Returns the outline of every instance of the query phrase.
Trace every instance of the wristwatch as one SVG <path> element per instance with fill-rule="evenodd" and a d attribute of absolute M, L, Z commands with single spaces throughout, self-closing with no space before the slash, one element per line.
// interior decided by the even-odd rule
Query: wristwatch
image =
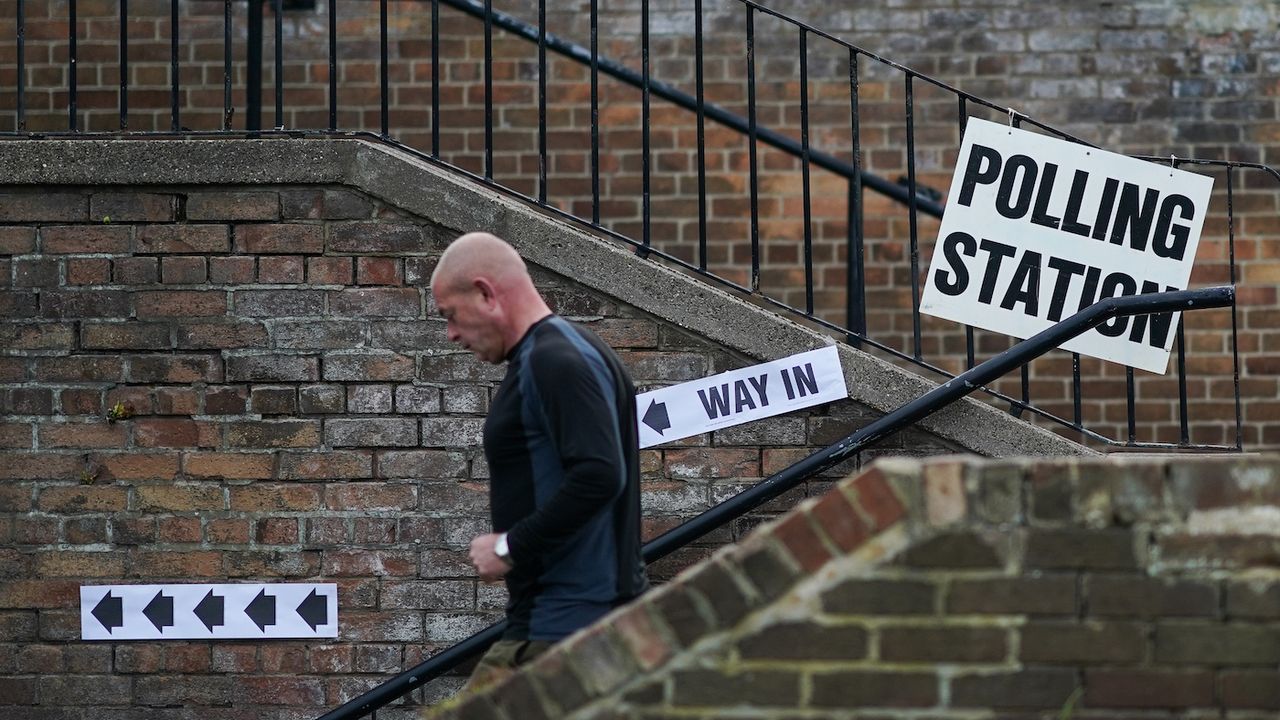
<path fill-rule="evenodd" d="M 494 551 L 498 558 L 505 562 L 510 566 L 515 566 L 511 556 L 508 541 L 508 533 L 503 533 L 498 536 L 494 547 Z"/>

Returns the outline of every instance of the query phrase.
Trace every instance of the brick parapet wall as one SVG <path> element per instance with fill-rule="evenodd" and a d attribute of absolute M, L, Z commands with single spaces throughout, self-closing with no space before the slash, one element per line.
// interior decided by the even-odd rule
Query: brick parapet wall
<path fill-rule="evenodd" d="M 504 718 L 848 717 L 965 719 L 970 717 L 1055 718 L 1070 707 L 1075 718 L 1195 717 L 1215 715 L 1261 720 L 1280 710 L 1276 670 L 1279 659 L 1280 581 L 1274 571 L 1280 465 L 1274 457 L 1249 458 L 1019 461 L 948 459 L 925 462 L 887 459 L 791 513 L 579 636 L 508 683 L 436 716 Z"/>
<path fill-rule="evenodd" d="M 1114 5 L 1014 7 L 1005 2 L 918 1 L 882 8 L 815 8 L 794 1 L 771 5 L 880 55 L 1117 152 L 1279 164 L 1275 78 L 1280 52 L 1273 33 L 1258 31 L 1277 22 L 1274 5 L 1256 0 L 1221 7 L 1185 0 Z M 407 1 L 389 3 L 389 130 L 395 138 L 477 173 L 484 173 L 483 24 L 445 7 L 441 13 L 440 67 L 432 68 L 430 4 Z M 1280 264 L 1275 256 L 1279 186 L 1263 171 L 1235 172 L 1233 227 L 1227 228 L 1225 174 L 1215 175 L 1217 189 L 1192 283 L 1228 283 L 1233 242 L 1239 288 L 1244 444 L 1254 450 L 1280 443 L 1274 332 Z M 699 231 L 694 115 L 655 101 L 652 122 L 651 234 L 656 246 L 680 258 L 696 260 Z M 537 48 L 498 31 L 494 53 L 494 178 L 529 195 L 538 194 Z M 913 355 L 909 222 L 902 207 L 869 193 L 864 206 L 870 336 Z M 587 71 L 552 55 L 548 73 L 548 201 L 591 218 Z M 642 230 L 640 91 L 605 78 L 601 83 L 601 220 L 606 226 L 638 239 Z M 800 169 L 795 159 L 761 147 L 761 289 L 796 306 L 804 306 Z M 749 272 L 748 150 L 745 138 L 712 124 L 708 127 L 708 266 L 732 279 L 745 282 Z M 1189 438 L 1202 443 L 1234 443 L 1233 364 L 1224 336 L 1233 319 L 1223 311 L 1187 315 Z M 327 2 L 288 13 L 284 16 L 283 125 L 289 129 L 328 127 Z M 222 10 L 218 4 L 185 0 L 182 6 L 180 126 L 216 130 L 223 120 Z M 68 127 L 67 7 L 65 3 L 27 3 L 27 128 L 45 132 Z M 81 1 L 78 6 L 78 128 L 99 131 L 118 129 L 117 4 Z M 169 129 L 169 2 L 138 0 L 130 6 L 130 130 Z M 378 22 L 373 3 L 343 0 L 339 3 L 339 128 L 379 130 Z M 864 56 L 860 71 L 861 148 L 864 167 L 894 181 L 905 174 L 905 78 Z M 836 322 L 843 320 L 848 184 L 833 174 L 814 170 L 812 217 L 815 308 Z M 799 139 L 797 32 L 757 12 L 757 116 L 760 124 Z M 852 158 L 846 57 L 813 35 L 810 39 L 811 137 L 815 150 Z M 705 2 L 707 100 L 746 116 L 744 13 L 740 3 Z M 923 184 L 946 190 L 958 139 L 957 99 L 919 81 L 914 87 L 917 174 Z M 651 76 L 689 93 L 695 92 L 691 2 L 651 7 Z M 1124 370 L 1084 359 L 1081 415 L 1087 426 L 1120 441 L 1128 436 Z M 1181 432 L 1175 381 L 1138 373 L 1137 440 L 1178 441 Z M 602 2 L 601 53 L 638 70 L 640 66 L 638 1 Z M 1032 366 L 1030 392 L 1035 402 L 1069 421 L 1074 417 L 1071 357 L 1059 352 Z M 962 329 L 925 318 L 919 351 L 935 365 L 958 371 L 965 363 Z M 232 127 L 244 127 L 246 5 L 233 7 Z M 548 30 L 583 46 L 589 41 L 586 11 L 550 7 Z M 1008 338 L 979 331 L 975 342 L 979 359 L 1007 348 Z M 433 69 L 440 79 L 440 142 L 431 138 Z M 274 126 L 274 68 L 266 67 L 264 126 Z M 920 222 L 921 268 L 927 268 L 937 224 Z M 534 23 L 528 3 L 498 1 L 493 7 Z M 16 54 L 15 33 L 0 28 L 0 58 Z M 0 65 L 0 80 L 16 85 L 16 67 Z M 15 118 L 13 94 L 0 98 L 0 110 Z M 268 14 L 265 58 L 273 56 L 272 18 Z M 969 104 L 970 113 L 1003 121 L 1003 115 Z M 1016 380 L 995 384 L 1013 397 L 1022 393 Z"/>
<path fill-rule="evenodd" d="M 0 628 L 0 715 L 30 718 L 171 717 L 177 704 L 202 717 L 313 717 L 494 621 L 506 600 L 500 590 L 477 582 L 464 554 L 470 537 L 487 529 L 487 470 L 477 447 L 480 425 L 501 372 L 449 347 L 431 307 L 428 282 L 435 257 L 459 228 L 445 227 L 347 187 L 328 185 L 60 187 L 0 189 Z M 81 643 L 78 589 L 81 584 L 322 581 L 338 583 L 340 637 L 333 641 Z M 643 451 L 645 533 L 650 537 L 879 416 L 864 405 L 848 401 Z M 556 309 L 595 330 L 615 347 L 644 389 L 749 364 L 752 360 L 561 275 L 534 267 L 538 285 Z M 952 452 L 957 445 L 911 429 L 652 568 L 663 580 L 879 455 Z M 426 689 L 427 701 L 449 695 L 461 680 L 448 676 Z"/>

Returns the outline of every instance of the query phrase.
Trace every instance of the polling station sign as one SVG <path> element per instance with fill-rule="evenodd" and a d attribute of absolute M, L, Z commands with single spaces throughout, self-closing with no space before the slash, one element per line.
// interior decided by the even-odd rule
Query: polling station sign
<path fill-rule="evenodd" d="M 639 422 L 639 447 L 644 448 L 848 397 L 847 391 L 837 349 L 833 345 L 765 363 L 643 393 L 637 396 L 637 411 Z"/>
<path fill-rule="evenodd" d="M 969 119 L 921 302 L 921 312 L 1021 338 L 1027 338 L 1103 298 L 1187 288 L 1213 185 L 1208 177 L 974 118 Z M 1065 349 L 1157 373 L 1165 373 L 1179 317 L 1175 312 L 1158 315 L 1115 318 L 1061 346 Z"/>

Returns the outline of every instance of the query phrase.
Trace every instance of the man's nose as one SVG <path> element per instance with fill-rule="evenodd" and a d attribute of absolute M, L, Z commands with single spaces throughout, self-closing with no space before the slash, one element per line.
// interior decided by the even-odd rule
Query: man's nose
<path fill-rule="evenodd" d="M 447 339 L 451 342 L 458 342 L 460 336 L 456 329 L 454 328 L 452 324 L 447 325 L 446 334 Z"/>

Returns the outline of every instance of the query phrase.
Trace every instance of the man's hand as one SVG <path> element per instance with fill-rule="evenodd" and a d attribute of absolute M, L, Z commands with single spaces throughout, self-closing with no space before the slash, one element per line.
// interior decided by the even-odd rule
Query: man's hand
<path fill-rule="evenodd" d="M 486 582 L 494 582 L 499 580 L 511 569 L 511 565 L 497 556 L 494 549 L 499 534 L 491 533 L 475 537 L 471 542 L 469 556 L 481 579 Z"/>

